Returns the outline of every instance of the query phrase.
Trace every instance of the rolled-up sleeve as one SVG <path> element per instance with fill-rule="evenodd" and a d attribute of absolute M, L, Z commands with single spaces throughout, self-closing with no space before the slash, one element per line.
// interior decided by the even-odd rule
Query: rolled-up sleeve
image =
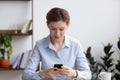
<path fill-rule="evenodd" d="M 33 52 L 30 57 L 28 61 L 22 76 L 22 80 L 40 80 L 40 77 L 38 72 L 36 71 L 38 67 L 38 65 L 40 62 L 40 54 L 38 53 L 40 53 L 37 47 L 37 45 L 36 45 L 33 51 Z"/>
<path fill-rule="evenodd" d="M 81 45 L 79 44 L 77 48 L 76 47 L 77 50 L 76 51 L 77 55 L 76 60 L 76 64 L 78 68 L 78 79 L 83 80 L 91 80 L 91 73 L 88 62 L 84 53 L 83 52 Z"/>

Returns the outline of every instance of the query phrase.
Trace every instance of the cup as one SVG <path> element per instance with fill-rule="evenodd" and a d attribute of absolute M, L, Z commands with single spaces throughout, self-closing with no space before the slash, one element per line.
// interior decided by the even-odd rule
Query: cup
<path fill-rule="evenodd" d="M 111 80 L 111 72 L 100 72 L 100 74 L 98 74 L 98 79 L 103 80 Z"/>

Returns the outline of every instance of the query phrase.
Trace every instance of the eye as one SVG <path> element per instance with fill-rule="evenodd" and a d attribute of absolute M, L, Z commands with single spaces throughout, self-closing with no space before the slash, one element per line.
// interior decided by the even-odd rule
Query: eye
<path fill-rule="evenodd" d="M 64 28 L 61 28 L 60 31 L 64 31 Z"/>

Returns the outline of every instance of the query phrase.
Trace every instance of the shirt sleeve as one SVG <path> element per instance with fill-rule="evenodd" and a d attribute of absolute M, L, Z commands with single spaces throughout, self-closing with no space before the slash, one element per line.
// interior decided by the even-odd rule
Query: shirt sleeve
<path fill-rule="evenodd" d="M 89 67 L 88 62 L 84 53 L 83 52 L 81 45 L 79 44 L 76 49 L 78 49 L 76 51 L 77 55 L 76 59 L 76 63 L 78 70 L 78 79 L 83 80 L 91 80 L 91 72 Z"/>
<path fill-rule="evenodd" d="M 35 71 L 38 69 L 38 66 L 40 62 L 40 53 L 38 49 L 37 45 L 36 45 L 33 51 L 33 52 L 30 57 L 28 61 L 22 76 L 22 80 L 40 80 L 41 79 L 39 75 L 39 72 Z"/>

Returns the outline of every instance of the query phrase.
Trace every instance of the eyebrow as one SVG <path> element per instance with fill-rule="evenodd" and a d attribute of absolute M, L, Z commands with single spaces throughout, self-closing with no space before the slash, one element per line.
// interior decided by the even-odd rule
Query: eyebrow
<path fill-rule="evenodd" d="M 52 26 L 51 24 L 51 28 L 56 28 L 56 26 Z M 66 28 L 64 27 L 59 27 L 62 28 Z"/>

